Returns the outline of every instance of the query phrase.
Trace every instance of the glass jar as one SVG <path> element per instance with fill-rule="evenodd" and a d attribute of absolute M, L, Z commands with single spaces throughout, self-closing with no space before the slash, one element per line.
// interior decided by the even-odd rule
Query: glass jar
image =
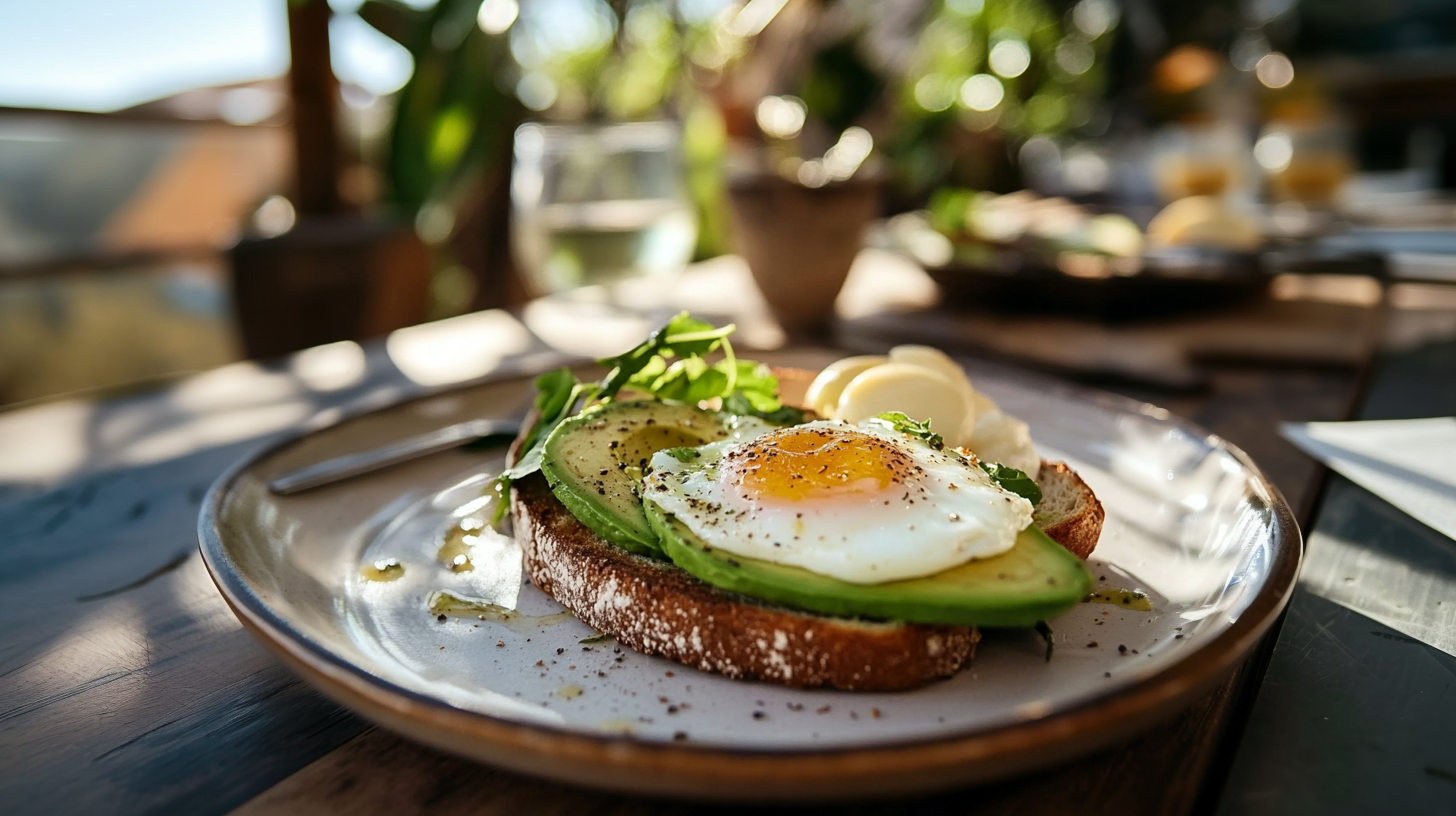
<path fill-rule="evenodd" d="M 515 133 L 512 187 L 512 234 L 516 257 L 527 282 L 539 295 L 635 277 L 676 275 L 690 259 L 697 233 L 695 213 L 687 193 L 680 147 L 680 125 L 668 121 L 599 125 L 522 125 Z"/>
<path fill-rule="evenodd" d="M 1277 121 L 1265 127 L 1255 145 L 1254 156 L 1266 175 L 1268 195 L 1275 201 L 1289 201 L 1328 206 L 1335 201 L 1343 185 L 1353 171 L 1349 133 L 1336 118 L 1311 118 Z"/>
<path fill-rule="evenodd" d="M 1190 196 L 1221 196 L 1239 189 L 1243 183 L 1248 146 L 1247 137 L 1236 127 L 1230 124 L 1211 121 L 1194 121 L 1165 126 L 1155 137 L 1153 147 L 1153 177 L 1160 197 L 1166 204 Z"/>

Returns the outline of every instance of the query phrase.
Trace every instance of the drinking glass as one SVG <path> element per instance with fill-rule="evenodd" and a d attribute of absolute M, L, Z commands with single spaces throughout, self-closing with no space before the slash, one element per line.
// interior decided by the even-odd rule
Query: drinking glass
<path fill-rule="evenodd" d="M 1254 149 L 1256 159 L 1267 174 L 1269 195 L 1276 201 L 1291 201 L 1327 206 L 1334 202 L 1342 186 L 1354 169 L 1347 129 L 1334 118 L 1308 118 L 1289 121 L 1276 121 L 1265 127 Z"/>
<path fill-rule="evenodd" d="M 513 219 L 512 235 L 518 261 L 528 283 L 540 294 L 643 276 L 667 276 L 679 272 L 690 259 L 697 233 L 695 215 L 686 191 L 678 125 L 669 121 L 597 125 L 550 125 L 535 123 L 523 124 L 515 133 L 512 187 Z"/>
<path fill-rule="evenodd" d="M 1166 204 L 1190 196 L 1220 196 L 1238 188 L 1242 182 L 1248 147 L 1247 138 L 1237 127 L 1217 122 L 1196 122 L 1167 125 L 1155 137 L 1153 148 L 1153 175 L 1160 196 Z"/>

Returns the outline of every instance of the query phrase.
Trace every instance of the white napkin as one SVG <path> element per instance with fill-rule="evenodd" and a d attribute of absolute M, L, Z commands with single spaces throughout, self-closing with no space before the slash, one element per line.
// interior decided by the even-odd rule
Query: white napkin
<path fill-rule="evenodd" d="M 1456 416 L 1425 419 L 1343 422 L 1284 423 L 1280 428 L 1284 437 L 1337 472 L 1446 536 L 1456 539 Z"/>

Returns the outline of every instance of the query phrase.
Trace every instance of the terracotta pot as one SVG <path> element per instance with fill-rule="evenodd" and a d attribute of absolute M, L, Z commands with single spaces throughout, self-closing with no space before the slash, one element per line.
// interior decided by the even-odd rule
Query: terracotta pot
<path fill-rule="evenodd" d="M 862 243 L 864 229 L 877 210 L 879 186 L 875 181 L 852 180 L 811 188 L 774 176 L 760 176 L 732 182 L 730 190 L 737 249 L 745 258 L 774 318 L 790 336 L 821 336 L 827 334 L 834 315 L 834 303 Z"/>

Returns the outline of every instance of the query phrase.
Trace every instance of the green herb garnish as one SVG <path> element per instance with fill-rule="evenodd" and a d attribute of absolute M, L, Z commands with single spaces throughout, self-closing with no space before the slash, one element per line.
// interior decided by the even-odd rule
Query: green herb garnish
<path fill-rule="evenodd" d="M 516 464 L 504 471 L 496 480 L 496 490 L 500 494 L 492 521 L 498 524 L 508 511 L 507 492 L 512 481 L 539 471 L 545 440 L 553 429 L 575 412 L 577 403 L 589 404 L 599 391 L 599 385 L 580 383 L 569 369 L 563 368 L 544 373 L 534 380 L 537 391 L 535 402 L 539 419 L 523 440 L 523 452 Z"/>
<path fill-rule="evenodd" d="M 600 360 L 600 364 L 611 369 L 601 385 L 601 397 L 609 401 L 624 387 L 630 386 L 657 396 L 659 387 L 683 394 L 690 385 L 703 378 L 708 370 L 716 372 L 710 379 L 719 386 L 725 383 L 729 387 L 711 396 L 723 396 L 732 391 L 736 370 L 731 345 L 725 340 L 736 328 L 732 324 L 719 328 L 691 317 L 683 311 L 655 331 L 640 345 L 619 356 Z M 726 365 L 708 366 L 702 358 L 720 348 L 724 352 Z M 679 358 L 671 367 L 666 363 L 669 358 Z M 654 388 L 660 378 L 663 383 Z M 710 391 L 706 385 L 699 388 Z"/>
<path fill-rule="evenodd" d="M 877 415 L 876 419 L 893 430 L 913 436 L 922 440 L 936 450 L 944 450 L 944 440 L 942 436 L 931 431 L 930 426 L 930 420 L 919 422 L 912 419 L 902 412 L 886 412 Z"/>
<path fill-rule="evenodd" d="M 1043 620 L 1036 623 L 1034 627 L 1036 632 L 1042 637 L 1045 642 L 1046 647 L 1045 656 L 1045 662 L 1050 662 L 1053 655 L 1054 646 L 1052 637 L 1053 633 L 1049 625 Z"/>
<path fill-rule="evenodd" d="M 1042 493 L 1035 481 L 1022 471 L 996 463 L 979 462 L 980 467 L 998 487 L 1025 498 L 1035 506 L 1042 500 Z M 889 428 L 921 439 L 937 450 L 944 450 L 944 438 L 930 430 L 930 420 L 919 422 L 900 412 L 886 412 L 878 415 L 876 419 Z"/>
<path fill-rule="evenodd" d="M 524 440 L 522 457 L 498 478 L 496 488 L 502 496 L 494 520 L 499 521 L 506 512 L 505 494 L 511 482 L 539 470 L 545 441 L 556 427 L 570 417 L 615 399 L 624 387 L 666 401 L 695 405 L 711 399 L 721 399 L 725 412 L 756 416 L 776 424 L 795 424 L 803 420 L 803 412 L 783 406 L 777 396 L 778 380 L 765 365 L 736 358 L 728 337 L 736 328 L 732 324 L 719 328 L 682 312 L 651 334 L 643 343 L 623 354 L 597 361 L 610 370 L 600 383 L 582 383 L 566 368 L 543 374 L 535 380 L 537 391 L 535 403 L 539 418 Z M 709 363 L 706 356 L 721 351 L 722 359 Z"/>
<path fill-rule="evenodd" d="M 755 416 L 773 425 L 786 426 L 802 424 L 808 420 L 807 411 L 782 404 L 777 409 L 759 409 L 747 393 L 740 390 L 723 399 L 722 409 L 725 413 L 742 416 Z"/>
<path fill-rule="evenodd" d="M 1031 502 L 1034 506 L 1042 500 L 1042 492 L 1037 483 L 1022 471 L 996 463 L 979 462 L 981 469 L 986 472 L 993 482 L 1003 489 L 1020 496 Z"/>
<path fill-rule="evenodd" d="M 694 448 L 684 447 L 678 447 L 659 451 L 681 462 L 687 462 L 701 457 L 701 452 Z"/>

